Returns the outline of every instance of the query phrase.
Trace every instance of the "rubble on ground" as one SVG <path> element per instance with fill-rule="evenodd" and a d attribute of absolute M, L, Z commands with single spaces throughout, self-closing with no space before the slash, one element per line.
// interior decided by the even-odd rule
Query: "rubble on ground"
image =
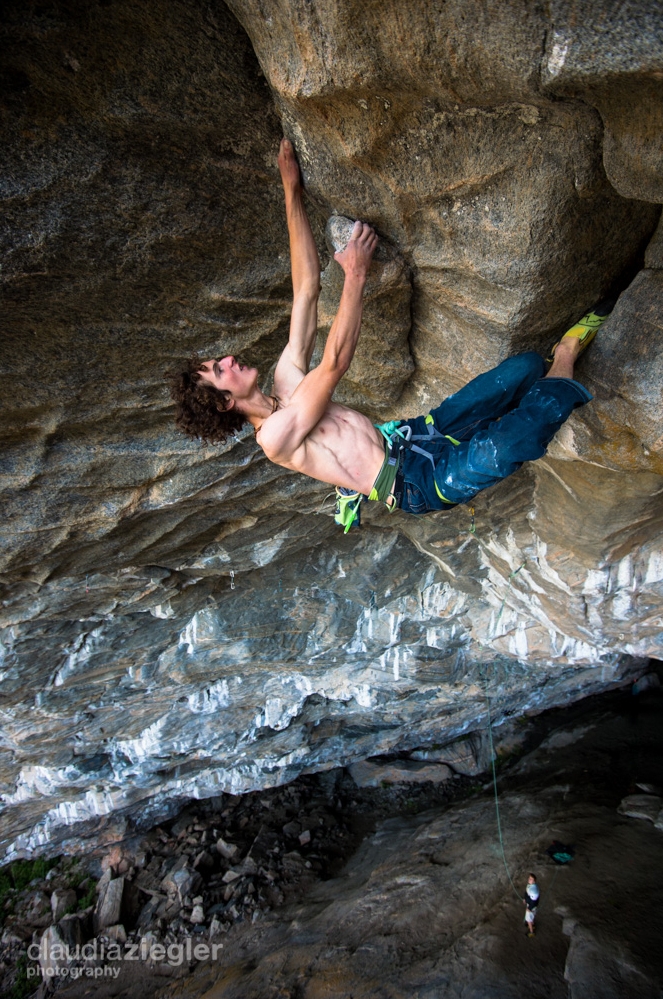
<path fill-rule="evenodd" d="M 63 857 L 56 861 L 20 862 L 6 869 L 4 901 L 0 903 L 4 926 L 0 940 L 0 990 L 13 985 L 19 960 L 39 954 L 30 966 L 40 965 L 41 978 L 69 976 L 113 962 L 126 948 L 135 947 L 139 959 L 162 974 L 181 975 L 196 963 L 195 944 L 220 942 L 235 924 L 269 918 L 270 912 L 302 896 L 313 884 L 334 874 L 377 820 L 394 814 L 415 812 L 467 792 L 473 782 L 443 764 L 393 760 L 365 762 L 364 766 L 380 772 L 380 780 L 359 787 L 350 771 L 340 769 L 297 779 L 289 785 L 241 796 L 228 794 L 189 804 L 176 818 L 94 855 L 87 861 Z M 168 947 L 180 945 L 186 961 L 174 966 L 162 960 Z M 19 883 L 29 875 L 32 864 L 40 873 L 20 888 L 11 886 L 13 868 Z M 438 769 L 451 779 L 436 784 L 421 777 Z"/>

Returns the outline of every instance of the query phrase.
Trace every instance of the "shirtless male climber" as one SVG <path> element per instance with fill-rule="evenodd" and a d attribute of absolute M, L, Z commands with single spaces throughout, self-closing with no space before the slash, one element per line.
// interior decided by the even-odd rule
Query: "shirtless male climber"
<path fill-rule="evenodd" d="M 556 344 L 549 372 L 542 357 L 533 351 L 516 355 L 476 378 L 425 416 L 375 426 L 367 416 L 331 400 L 337 385 L 350 366 L 360 334 L 364 286 L 378 239 L 372 227 L 357 220 L 346 248 L 333 255 L 345 274 L 340 304 L 318 366 L 309 371 L 317 331 L 317 305 L 320 289 L 320 263 L 304 205 L 300 172 L 292 144 L 284 138 L 277 158 L 284 189 L 291 258 L 293 302 L 289 339 L 275 368 L 272 397 L 259 389 L 257 369 L 240 364 L 233 355 L 204 361 L 192 357 L 185 369 L 173 377 L 172 394 L 177 404 L 176 424 L 189 435 L 220 443 L 248 422 L 255 428 L 257 441 L 270 461 L 337 487 L 337 520 L 347 531 L 357 516 L 362 496 L 413 514 L 449 509 L 515 472 L 524 461 L 541 458 L 553 436 L 575 408 L 592 400 L 589 392 L 573 379 L 574 363 L 610 310 L 610 302 L 588 314 Z"/>

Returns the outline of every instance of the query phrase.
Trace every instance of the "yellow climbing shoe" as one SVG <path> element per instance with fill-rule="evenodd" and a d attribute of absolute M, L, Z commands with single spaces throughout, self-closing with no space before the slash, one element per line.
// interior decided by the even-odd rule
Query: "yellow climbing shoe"
<path fill-rule="evenodd" d="M 562 338 L 577 338 L 580 342 L 580 354 L 586 349 L 594 338 L 600 326 L 608 317 L 614 308 L 615 302 L 611 300 L 605 300 L 585 315 L 572 327 L 566 332 Z M 558 341 L 552 348 L 546 359 L 548 363 L 553 363 L 555 351 L 561 341 Z"/>

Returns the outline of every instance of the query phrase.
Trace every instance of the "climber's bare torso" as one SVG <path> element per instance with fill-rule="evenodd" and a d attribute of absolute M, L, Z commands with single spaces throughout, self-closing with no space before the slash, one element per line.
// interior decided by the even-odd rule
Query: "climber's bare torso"
<path fill-rule="evenodd" d="M 380 435 L 367 417 L 347 407 L 332 402 L 328 403 L 324 415 L 298 448 L 288 457 L 271 450 L 272 433 L 279 434 L 276 417 L 288 406 L 290 399 L 281 395 L 275 380 L 275 393 L 280 408 L 263 425 L 255 437 L 269 458 L 276 463 L 326 483 L 341 486 L 369 494 L 384 459 L 384 446 Z M 267 445 L 263 444 L 264 437 L 268 441 Z"/>
<path fill-rule="evenodd" d="M 334 256 L 346 275 L 338 312 L 330 330 L 320 364 L 309 371 L 316 335 L 320 272 L 317 250 L 305 211 L 300 173 L 291 143 L 282 140 L 278 161 L 284 188 L 290 245 L 293 288 L 293 305 L 289 340 L 275 369 L 273 398 L 265 395 L 257 386 L 258 371 L 244 366 L 231 356 L 204 362 L 200 370 L 205 380 L 231 395 L 231 405 L 244 413 L 256 429 L 256 438 L 269 460 L 324 482 L 369 493 L 385 458 L 382 438 L 368 418 L 358 412 L 330 401 L 334 390 L 351 363 L 360 333 L 364 284 L 378 239 L 370 226 L 357 222 L 346 248 Z"/>

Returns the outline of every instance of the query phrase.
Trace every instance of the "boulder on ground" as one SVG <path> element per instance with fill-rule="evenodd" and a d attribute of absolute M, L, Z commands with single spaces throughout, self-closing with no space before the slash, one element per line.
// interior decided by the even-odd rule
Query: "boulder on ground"
<path fill-rule="evenodd" d="M 124 886 L 124 877 L 119 877 L 109 882 L 104 892 L 99 896 L 94 915 L 94 922 L 95 934 L 108 927 L 119 922 Z"/>
<path fill-rule="evenodd" d="M 57 889 L 52 893 L 50 901 L 53 922 L 56 923 L 69 911 L 76 908 L 77 902 L 77 895 L 74 889 L 69 888 L 67 889 Z"/>
<path fill-rule="evenodd" d="M 235 859 L 238 853 L 238 847 L 234 844 L 228 842 L 220 837 L 217 841 L 216 846 L 217 852 L 226 859 L 232 861 Z"/>
<path fill-rule="evenodd" d="M 64 968 L 68 967 L 68 961 L 66 957 L 67 947 L 66 942 L 58 926 L 52 925 L 45 930 L 42 936 L 39 948 L 39 960 L 43 977 L 45 981 L 53 978 Z"/>
<path fill-rule="evenodd" d="M 384 784 L 411 783 L 420 783 L 429 782 L 438 783 L 449 780 L 454 776 L 452 770 L 444 764 L 419 762 L 415 761 L 400 761 L 392 763 L 381 764 L 368 761 L 363 761 L 349 766 L 349 772 L 358 787 L 378 787 Z"/>
<path fill-rule="evenodd" d="M 72 913 L 62 917 L 57 924 L 57 928 L 62 938 L 65 942 L 70 952 L 74 952 L 83 942 L 84 935 L 83 930 L 83 919 L 78 914 Z"/>
<path fill-rule="evenodd" d="M 659 796 L 647 794 L 636 794 L 627 796 L 623 799 L 618 807 L 618 812 L 622 814 L 630 817 L 642 819 L 656 823 L 663 804 L 663 800 Z"/>

